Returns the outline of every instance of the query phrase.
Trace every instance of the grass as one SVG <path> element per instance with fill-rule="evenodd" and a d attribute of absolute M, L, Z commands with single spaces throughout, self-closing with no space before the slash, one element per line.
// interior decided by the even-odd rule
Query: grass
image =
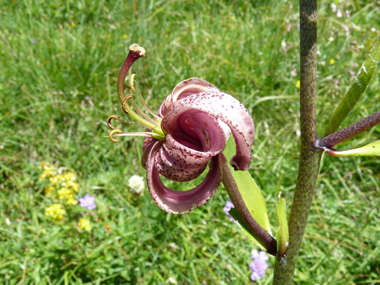
<path fill-rule="evenodd" d="M 297 87 L 299 58 L 298 9 L 295 1 L 257 1 L 251 4 L 245 1 L 63 1 L 3 1 L 0 5 L 1 30 L 0 51 L 0 231 L 0 279 L 3 284 L 170 284 L 170 280 L 176 280 L 177 284 L 250 284 L 249 256 L 253 247 L 237 227 L 226 218 L 222 209 L 228 196 L 222 187 L 207 204 L 186 215 L 172 215 L 159 210 L 147 193 L 141 198 L 135 199 L 127 188 L 128 178 L 134 174 L 145 175 L 140 165 L 142 139 L 124 137 L 121 143 L 113 144 L 106 138 L 108 130 L 104 123 L 110 114 L 121 114 L 116 93 L 116 82 L 119 69 L 126 56 L 129 45 L 136 42 L 146 48 L 147 56 L 135 63 L 136 79 L 149 106 L 155 110 L 178 82 L 189 77 L 201 77 L 239 99 L 248 109 L 255 121 L 256 129 L 251 173 L 263 191 L 273 228 L 276 230 L 275 205 L 278 192 L 283 191 L 290 209 L 297 170 L 299 138 Z M 379 158 L 340 158 L 325 157 L 296 271 L 296 284 L 380 284 L 380 231 Z M 331 10 L 329 1 L 319 1 L 318 132 L 320 138 L 331 114 L 352 80 L 351 72 L 356 73 L 379 34 L 380 9 L 377 2 L 352 0 L 337 4 L 344 16 L 339 19 Z M 70 208 L 70 214 L 63 222 L 54 223 L 43 212 L 54 201 L 43 194 L 44 182 L 39 180 L 41 160 L 74 171 L 81 186 L 78 196 L 88 193 L 95 196 L 98 208 L 91 212 L 77 206 Z M 380 72 L 377 72 L 363 98 L 344 124 L 349 124 L 380 109 Z M 345 148 L 379 139 L 378 127 L 337 147 Z M 93 225 L 90 232 L 79 231 L 76 224 L 79 217 L 88 217 Z M 268 275 L 256 284 L 270 284 L 272 271 L 268 270 Z M 350 19 L 345 14 L 345 10 L 350 11 Z M 138 130 L 132 124 L 128 130 Z M 189 189 L 196 181 L 185 185 Z"/>

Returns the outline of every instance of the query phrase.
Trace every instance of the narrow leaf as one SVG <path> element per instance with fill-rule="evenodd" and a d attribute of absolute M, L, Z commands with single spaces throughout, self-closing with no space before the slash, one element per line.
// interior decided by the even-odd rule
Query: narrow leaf
<path fill-rule="evenodd" d="M 337 131 L 347 116 L 351 112 L 366 89 L 376 69 L 380 56 L 380 40 L 378 40 L 373 47 L 364 63 L 362 65 L 356 77 L 354 82 L 349 89 L 335 110 L 332 115 L 326 131 L 326 136 L 331 134 Z"/>
<path fill-rule="evenodd" d="M 279 227 L 277 231 L 277 240 L 278 252 L 280 256 L 284 255 L 288 246 L 289 238 L 288 225 L 286 215 L 286 204 L 285 199 L 281 198 L 281 193 L 280 191 L 278 198 L 276 212 L 279 224 Z"/>
<path fill-rule="evenodd" d="M 236 171 L 229 165 L 230 170 L 233 176 L 237 186 L 245 204 L 253 218 L 254 218 L 261 227 L 271 235 L 270 225 L 265 201 L 255 181 L 251 176 L 248 171 Z M 225 150 L 223 152 L 227 159 L 229 161 L 236 152 L 236 146 L 232 135 L 229 137 Z"/>
<path fill-rule="evenodd" d="M 376 141 L 361 147 L 344 150 L 330 149 L 326 149 L 326 153 L 336 157 L 358 156 L 380 156 L 380 141 Z"/>

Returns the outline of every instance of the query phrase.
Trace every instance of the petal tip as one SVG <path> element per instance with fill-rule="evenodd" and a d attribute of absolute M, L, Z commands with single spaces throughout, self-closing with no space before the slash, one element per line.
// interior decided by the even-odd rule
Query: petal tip
<path fill-rule="evenodd" d="M 247 171 L 251 162 L 251 157 L 249 157 L 243 155 L 237 154 L 233 156 L 232 156 L 230 160 L 230 164 L 234 169 L 235 171 L 239 170 L 243 171 Z"/>

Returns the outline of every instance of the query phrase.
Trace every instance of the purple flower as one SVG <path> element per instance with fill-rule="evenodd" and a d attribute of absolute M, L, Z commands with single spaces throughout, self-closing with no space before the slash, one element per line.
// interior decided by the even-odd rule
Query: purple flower
<path fill-rule="evenodd" d="M 237 222 L 229 213 L 229 212 L 233 207 L 234 209 L 234 206 L 232 202 L 228 200 L 226 201 L 226 205 L 223 209 L 223 212 L 224 210 L 227 216 L 228 217 L 229 217 L 231 222 L 233 222 L 237 223 Z"/>
<path fill-rule="evenodd" d="M 263 251 L 258 252 L 255 248 L 251 252 L 252 256 L 250 257 L 254 259 L 249 266 L 252 271 L 251 278 L 252 282 L 258 279 L 260 279 L 265 276 L 265 272 L 268 267 L 267 260 L 269 259 L 265 252 Z"/>
<path fill-rule="evenodd" d="M 95 201 L 95 197 L 92 196 L 88 194 L 84 194 L 86 195 L 82 198 L 79 198 L 80 206 L 88 209 L 91 210 L 95 209 L 97 207 Z"/>
<path fill-rule="evenodd" d="M 230 163 L 237 170 L 248 170 L 251 160 L 250 150 L 254 139 L 254 123 L 247 110 L 240 102 L 230 95 L 222 92 L 215 86 L 200 78 L 191 78 L 179 83 L 162 103 L 157 114 L 152 113 L 152 119 L 139 109 L 133 100 L 133 95 L 124 95 L 124 84 L 126 75 L 130 66 L 140 57 L 145 56 L 145 50 L 136 44 L 130 46 L 130 52 L 119 74 L 118 87 L 118 93 L 124 111 L 146 127 L 146 131 L 139 133 L 125 133 L 120 130 L 114 129 L 110 122 L 110 118 L 120 118 L 115 115 L 108 118 L 108 125 L 112 130 L 109 138 L 114 142 L 118 142 L 111 136 L 145 136 L 141 164 L 146 170 L 148 188 L 153 199 L 158 206 L 169 213 L 186 213 L 205 203 L 213 196 L 221 182 L 223 152 L 228 138 L 231 132 L 236 142 L 236 153 L 231 159 Z M 168 188 L 162 183 L 160 175 L 177 182 L 187 182 L 196 178 L 208 167 L 209 171 L 202 183 L 189 191 L 175 191 Z M 130 89 L 134 90 L 132 77 Z M 133 110 L 129 105 L 129 101 L 134 105 Z"/>

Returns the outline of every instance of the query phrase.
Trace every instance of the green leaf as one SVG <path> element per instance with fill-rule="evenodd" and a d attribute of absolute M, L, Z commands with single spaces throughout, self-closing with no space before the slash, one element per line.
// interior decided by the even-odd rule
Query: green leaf
<path fill-rule="evenodd" d="M 265 250 L 266 250 L 264 245 L 260 242 L 260 240 L 248 227 L 244 222 L 240 216 L 235 208 L 232 208 L 229 212 L 230 215 L 238 222 L 237 224 L 241 230 L 245 233 L 252 243 L 256 244 L 260 249 Z"/>
<path fill-rule="evenodd" d="M 327 149 L 326 150 L 327 153 L 333 156 L 339 157 L 356 156 L 380 156 L 380 141 L 376 141 L 361 147 L 348 149 L 347 150 Z"/>
<path fill-rule="evenodd" d="M 364 63 L 362 65 L 356 77 L 354 82 L 341 101 L 338 106 L 335 110 L 332 115 L 326 131 L 326 136 L 331 134 L 337 131 L 342 123 L 348 115 L 351 112 L 366 89 L 376 69 L 380 56 L 380 40 L 378 40 L 373 47 Z"/>
<path fill-rule="evenodd" d="M 248 171 L 235 171 L 229 164 L 229 167 L 237 186 L 245 204 L 253 218 L 257 221 L 257 223 L 271 235 L 272 235 L 265 201 L 255 181 L 251 176 Z M 224 154 L 229 162 L 231 158 L 236 152 L 236 147 L 232 134 L 227 143 Z"/>
<path fill-rule="evenodd" d="M 285 253 L 288 246 L 289 241 L 289 237 L 288 226 L 286 215 L 286 204 L 285 199 L 281 198 L 281 192 L 280 192 L 278 197 L 278 201 L 276 211 L 277 216 L 279 224 L 279 227 L 277 231 L 277 244 L 279 255 L 283 255 Z"/>

